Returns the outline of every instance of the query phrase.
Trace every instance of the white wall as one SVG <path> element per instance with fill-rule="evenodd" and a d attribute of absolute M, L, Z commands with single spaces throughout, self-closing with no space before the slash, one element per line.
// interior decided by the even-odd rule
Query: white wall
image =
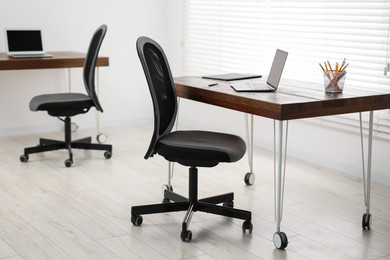
<path fill-rule="evenodd" d="M 74 0 L 62 1 L 40 0 L 5 0 L 1 2 L 0 15 L 0 52 L 5 52 L 3 29 L 7 27 L 36 27 L 43 28 L 47 52 L 67 50 L 85 52 L 95 29 L 103 23 L 108 25 L 108 31 L 99 54 L 109 56 L 111 66 L 100 69 L 100 97 L 104 112 L 101 116 L 102 126 L 119 124 L 142 120 L 151 116 L 150 99 L 143 74 L 135 48 L 136 39 L 142 35 L 150 36 L 160 42 L 163 46 L 167 46 L 167 12 L 169 8 L 166 1 L 148 0 L 139 1 L 131 0 L 117 0 L 113 1 L 93 0 L 78 1 Z M 0 135 L 7 135 L 56 130 L 62 127 L 62 123 L 42 112 L 31 112 L 28 107 L 29 101 L 33 96 L 43 93 L 66 91 L 67 87 L 67 75 L 65 69 L 45 70 L 0 71 L 0 81 L 1 91 L 0 104 L 1 108 L 0 119 Z M 84 92 L 80 69 L 72 69 L 72 91 Z M 76 117 L 75 121 L 82 127 L 93 127 L 95 123 L 94 112 Z"/>

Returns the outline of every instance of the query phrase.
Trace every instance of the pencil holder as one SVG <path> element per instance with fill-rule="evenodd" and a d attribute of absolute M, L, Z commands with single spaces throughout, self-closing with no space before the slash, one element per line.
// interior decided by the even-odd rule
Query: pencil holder
<path fill-rule="evenodd" d="M 324 80 L 325 92 L 328 93 L 340 93 L 343 91 L 345 79 L 346 77 L 346 71 L 339 72 L 331 71 L 325 71 L 323 72 L 324 76 Z"/>

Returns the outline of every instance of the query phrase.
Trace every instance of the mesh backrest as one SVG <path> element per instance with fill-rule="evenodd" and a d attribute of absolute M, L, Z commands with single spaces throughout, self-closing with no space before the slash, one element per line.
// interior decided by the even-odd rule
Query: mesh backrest
<path fill-rule="evenodd" d="M 107 25 L 102 25 L 94 33 L 89 46 L 86 57 L 83 70 L 84 84 L 87 92 L 90 98 L 92 99 L 97 110 L 103 112 L 103 110 L 98 99 L 95 89 L 95 72 L 96 64 L 101 45 L 105 36 L 107 29 Z"/>
<path fill-rule="evenodd" d="M 146 37 L 140 37 L 137 42 L 137 49 L 145 74 L 147 80 L 153 103 L 154 111 L 154 132 L 151 143 L 145 158 L 150 157 L 154 152 L 154 147 L 155 145 L 161 137 L 171 132 L 174 122 L 176 116 L 177 104 L 176 94 L 173 80 L 167 59 L 161 47 L 154 41 Z"/>

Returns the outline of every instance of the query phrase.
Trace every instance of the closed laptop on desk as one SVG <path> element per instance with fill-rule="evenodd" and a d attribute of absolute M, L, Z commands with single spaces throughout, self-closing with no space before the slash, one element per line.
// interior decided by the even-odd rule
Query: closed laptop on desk
<path fill-rule="evenodd" d="M 44 45 L 42 37 L 42 32 L 38 29 L 5 29 L 5 37 L 6 41 L 7 55 L 16 58 L 39 57 L 50 57 L 53 55 L 47 54 L 44 50 Z"/>

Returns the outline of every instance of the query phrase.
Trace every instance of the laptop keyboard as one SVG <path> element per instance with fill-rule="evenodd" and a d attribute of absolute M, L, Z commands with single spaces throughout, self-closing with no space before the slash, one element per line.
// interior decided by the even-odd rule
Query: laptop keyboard
<path fill-rule="evenodd" d="M 235 88 L 240 89 L 250 89 L 255 91 L 256 90 L 273 90 L 273 88 L 267 84 L 263 82 L 236 82 L 232 84 Z"/>

